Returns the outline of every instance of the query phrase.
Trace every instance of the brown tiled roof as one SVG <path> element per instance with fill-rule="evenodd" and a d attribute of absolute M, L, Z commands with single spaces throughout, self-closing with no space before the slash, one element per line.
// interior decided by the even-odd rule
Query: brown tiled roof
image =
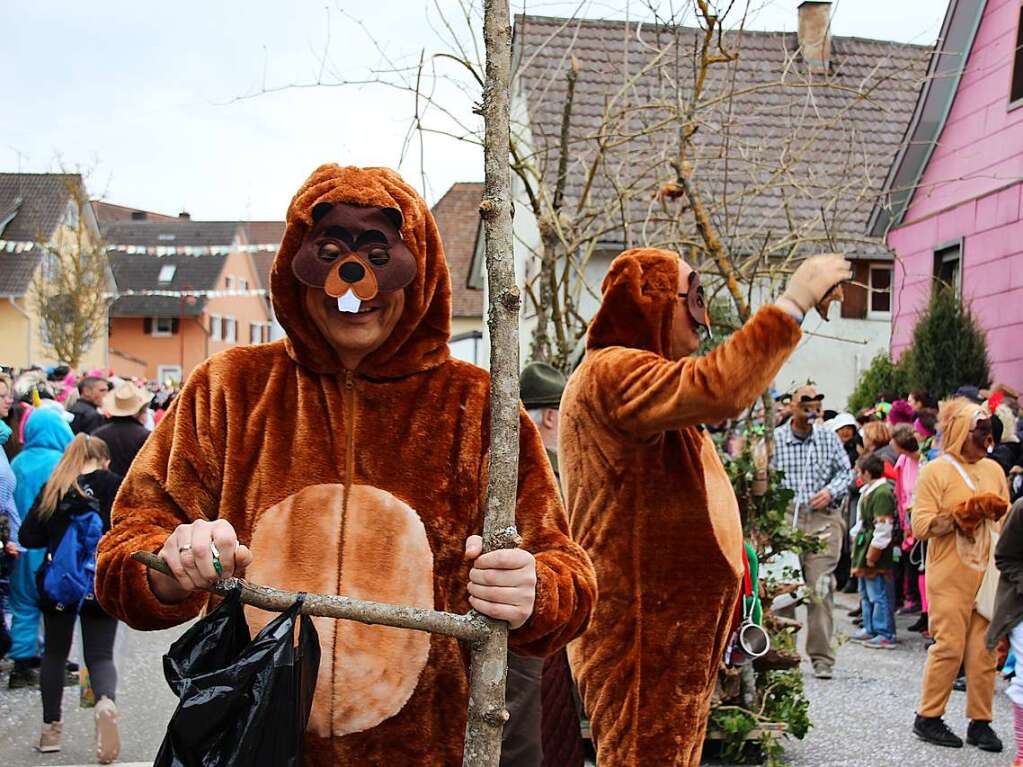
<path fill-rule="evenodd" d="M 240 223 L 244 226 L 247 243 L 255 245 L 257 244 L 264 245 L 270 244 L 279 245 L 283 238 L 285 229 L 285 221 L 244 221 Z"/>
<path fill-rule="evenodd" d="M 114 252 L 110 254 L 110 264 L 118 290 L 123 292 L 149 290 L 185 291 L 190 290 L 211 290 L 215 288 L 226 261 L 227 255 L 170 255 L 160 256 Z M 125 295 L 115 299 L 110 311 L 111 316 L 123 316 L 176 317 L 183 311 L 186 316 L 199 316 L 206 302 L 206 298 L 199 298 L 193 303 L 183 303 L 177 296 Z M 173 278 L 170 282 L 159 283 L 159 275 L 162 267 L 172 265 L 176 267 Z"/>
<path fill-rule="evenodd" d="M 874 201 L 911 118 L 927 68 L 931 47 L 845 37 L 833 37 L 829 82 L 838 87 L 806 87 L 802 64 L 795 32 L 726 32 L 725 45 L 739 52 L 735 98 L 701 110 L 693 175 L 705 199 L 713 205 L 716 224 L 733 252 L 759 252 L 766 238 L 776 239 L 790 231 L 789 219 L 800 230 L 822 236 L 821 207 L 844 182 L 849 190 L 826 215 L 826 224 L 836 239 L 864 237 Z M 677 83 L 684 95 L 692 92 L 692 57 L 700 30 L 678 28 L 680 45 L 675 49 L 668 28 L 630 22 L 517 16 L 514 42 L 519 81 L 527 98 L 534 146 L 548 188 L 552 188 L 558 165 L 558 140 L 566 91 L 566 74 L 574 58 L 579 68 L 571 120 L 572 152 L 568 165 L 565 209 L 574 210 L 592 162 L 604 110 L 625 82 L 624 68 L 637 80 L 618 104 L 631 107 L 628 120 L 611 125 L 610 138 L 649 131 L 647 135 L 627 139 L 607 154 L 594 179 L 592 197 L 602 214 L 592 229 L 606 227 L 608 202 L 615 199 L 613 182 L 636 191 L 627 210 L 631 222 L 664 215 L 652 200 L 653 192 L 675 176 L 669 162 L 677 153 L 677 123 L 657 126 L 669 113 L 656 105 L 674 97 Z M 704 96 L 705 102 L 729 91 L 731 66 L 712 65 Z M 783 183 L 756 192 L 783 163 L 785 155 L 794 159 Z M 846 248 L 859 255 L 886 253 L 879 239 L 867 245 L 846 242 Z M 788 65 L 787 86 L 748 90 L 780 80 Z M 630 239 L 635 245 L 645 241 L 641 226 L 633 225 Z M 626 239 L 620 228 L 601 238 L 619 244 Z M 660 64 L 650 66 L 655 50 L 668 49 Z M 657 223 L 646 228 L 646 241 L 657 240 Z"/>
<path fill-rule="evenodd" d="M 103 237 L 109 247 L 149 245 L 158 246 L 230 246 L 240 233 L 241 223 L 236 221 L 218 222 L 195 221 L 179 219 L 173 219 L 169 221 L 143 221 L 125 220 L 109 222 L 102 227 Z"/>
<path fill-rule="evenodd" d="M 483 291 L 469 287 L 470 272 L 480 230 L 479 206 L 482 199 L 483 184 L 474 182 L 455 183 L 433 207 L 432 212 L 440 232 L 452 284 L 452 313 L 454 317 L 482 317 Z"/>
<path fill-rule="evenodd" d="M 145 214 L 145 220 L 154 221 L 176 221 L 183 220 L 176 216 L 167 215 L 98 200 L 92 200 L 92 206 L 100 226 L 117 221 L 131 221 L 133 214 L 141 213 Z"/>
<path fill-rule="evenodd" d="M 31 283 L 36 269 L 42 257 L 42 253 L 37 247 L 28 252 L 18 253 L 8 253 L 0 250 L 0 298 L 11 297 L 20 297 L 26 294 Z"/>
<path fill-rule="evenodd" d="M 276 253 L 268 251 L 258 251 L 251 254 L 254 269 L 259 283 L 259 287 L 265 290 L 269 290 L 270 286 L 270 273 Z"/>
<path fill-rule="evenodd" d="M 16 213 L 0 233 L 1 239 L 29 242 L 49 239 L 64 215 L 70 196 L 69 185 L 79 186 L 82 182 L 80 174 L 30 173 L 0 173 L 0 215 L 7 214 L 16 208 Z"/>

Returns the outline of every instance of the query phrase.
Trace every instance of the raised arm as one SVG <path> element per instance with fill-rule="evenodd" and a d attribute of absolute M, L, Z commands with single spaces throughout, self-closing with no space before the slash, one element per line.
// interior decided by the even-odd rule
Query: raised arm
<path fill-rule="evenodd" d="M 735 417 L 768 387 L 801 338 L 800 326 L 790 314 L 775 306 L 764 306 L 740 329 L 707 356 L 672 361 L 650 352 L 620 347 L 604 349 L 594 353 L 592 367 L 597 389 L 591 401 L 600 402 L 608 419 L 623 431 L 639 438 L 702 423 L 711 423 Z"/>
<path fill-rule="evenodd" d="M 206 602 L 208 594 L 197 590 L 178 603 L 167 604 L 157 599 L 150 588 L 146 568 L 129 557 L 137 549 L 156 553 L 179 525 L 215 517 L 219 504 L 224 448 L 221 437 L 225 433 L 223 404 L 212 392 L 205 366 L 194 371 L 178 398 L 135 459 L 122 484 L 112 511 L 111 530 L 101 539 L 98 550 L 96 582 L 98 599 L 106 611 L 133 627 L 145 630 L 165 628 L 195 618 Z"/>

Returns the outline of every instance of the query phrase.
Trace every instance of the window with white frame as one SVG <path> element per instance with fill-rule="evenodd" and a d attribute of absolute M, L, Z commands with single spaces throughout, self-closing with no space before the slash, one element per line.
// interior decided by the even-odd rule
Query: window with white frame
<path fill-rule="evenodd" d="M 478 331 L 472 331 L 457 335 L 449 341 L 449 347 L 451 356 L 457 359 L 477 365 L 480 365 L 482 353 L 482 333 Z"/>
<path fill-rule="evenodd" d="M 1011 107 L 1023 105 L 1023 4 L 1019 9 L 1014 49 L 1009 101 Z"/>
<path fill-rule="evenodd" d="M 220 341 L 222 337 L 222 324 L 220 315 L 212 314 L 210 316 L 210 324 L 209 337 L 211 341 Z"/>
<path fill-rule="evenodd" d="M 77 228 L 79 224 L 79 211 L 78 206 L 74 200 L 70 200 L 67 205 L 64 222 L 69 228 Z"/>
<path fill-rule="evenodd" d="M 249 322 L 249 344 L 257 344 L 261 343 L 262 329 L 261 323 L 257 322 Z"/>
<path fill-rule="evenodd" d="M 167 284 L 173 281 L 176 270 L 176 265 L 162 265 L 158 277 L 158 282 L 162 284 Z"/>
<path fill-rule="evenodd" d="M 164 384 L 169 381 L 176 384 L 180 384 L 182 377 L 182 368 L 178 365 L 160 365 L 158 368 L 158 374 L 157 378 L 160 383 Z"/>
<path fill-rule="evenodd" d="M 888 319 L 891 313 L 893 270 L 890 264 L 871 264 L 869 274 L 869 294 L 868 317 L 872 319 Z"/>
<path fill-rule="evenodd" d="M 235 343 L 237 339 L 237 320 L 232 317 L 223 317 L 223 341 L 229 343 Z"/>
<path fill-rule="evenodd" d="M 151 319 L 151 335 L 154 337 L 168 337 L 174 335 L 174 326 L 175 322 L 173 318 L 163 317 L 155 317 Z"/>
<path fill-rule="evenodd" d="M 248 290 L 248 284 L 246 279 L 242 278 L 237 278 L 238 291 L 244 291 Z"/>
<path fill-rule="evenodd" d="M 225 286 L 226 290 L 230 291 L 235 288 L 235 277 L 232 275 L 227 275 L 225 278 Z"/>

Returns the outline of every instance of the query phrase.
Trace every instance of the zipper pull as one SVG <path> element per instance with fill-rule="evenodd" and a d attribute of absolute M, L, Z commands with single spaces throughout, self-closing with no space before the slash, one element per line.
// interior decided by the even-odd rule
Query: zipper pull
<path fill-rule="evenodd" d="M 346 389 L 353 389 L 354 375 L 352 371 L 346 370 L 345 373 L 345 385 Z"/>

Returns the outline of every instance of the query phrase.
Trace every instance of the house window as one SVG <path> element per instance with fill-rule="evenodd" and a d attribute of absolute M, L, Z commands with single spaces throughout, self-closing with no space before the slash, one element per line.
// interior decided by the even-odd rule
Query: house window
<path fill-rule="evenodd" d="M 269 343 L 271 340 L 271 323 L 267 322 L 263 323 L 262 332 L 262 343 Z"/>
<path fill-rule="evenodd" d="M 257 344 L 262 342 L 262 324 L 258 322 L 251 322 L 249 325 L 249 344 Z"/>
<path fill-rule="evenodd" d="M 961 294 L 962 282 L 961 266 L 962 256 L 962 242 L 957 242 L 934 251 L 934 267 L 933 271 L 935 284 L 942 284 L 953 288 L 957 295 Z"/>
<path fill-rule="evenodd" d="M 228 343 L 235 343 L 237 339 L 237 320 L 232 317 L 223 317 L 223 340 Z"/>
<path fill-rule="evenodd" d="M 77 228 L 79 224 L 79 210 L 76 202 L 72 200 L 73 201 L 69 201 L 65 213 L 65 224 L 71 228 Z"/>
<path fill-rule="evenodd" d="M 160 365 L 158 368 L 158 381 L 165 384 L 169 381 L 176 384 L 180 384 L 182 377 L 182 368 L 178 365 Z"/>
<path fill-rule="evenodd" d="M 237 279 L 238 286 L 238 290 L 242 291 L 246 291 L 248 288 L 248 284 L 246 279 L 242 278 Z"/>
<path fill-rule="evenodd" d="M 472 331 L 455 336 L 449 342 L 450 353 L 454 358 L 477 365 L 479 365 L 482 352 L 482 333 L 479 331 Z"/>
<path fill-rule="evenodd" d="M 869 305 L 868 316 L 872 319 L 886 319 L 890 317 L 891 309 L 891 297 L 893 269 L 890 265 L 879 264 L 870 266 L 869 277 Z"/>
<path fill-rule="evenodd" d="M 164 284 L 172 282 L 176 271 L 176 266 L 172 265 L 165 265 L 161 267 L 158 278 L 159 283 Z"/>
<path fill-rule="evenodd" d="M 1017 106 L 1023 104 L 1023 6 L 1020 6 L 1017 27 L 1017 32 L 1015 44 L 1009 102 L 1011 106 Z"/>
<path fill-rule="evenodd" d="M 156 317 L 151 320 L 152 337 L 168 337 L 173 335 L 175 330 L 175 319 L 166 317 Z"/>
<path fill-rule="evenodd" d="M 225 279 L 225 284 L 226 290 L 230 291 L 234 289 L 235 285 L 235 279 L 233 275 L 227 275 Z"/>
<path fill-rule="evenodd" d="M 210 316 L 210 326 L 209 337 L 211 341 L 220 341 L 222 337 L 221 320 L 220 316 L 215 314 Z"/>

